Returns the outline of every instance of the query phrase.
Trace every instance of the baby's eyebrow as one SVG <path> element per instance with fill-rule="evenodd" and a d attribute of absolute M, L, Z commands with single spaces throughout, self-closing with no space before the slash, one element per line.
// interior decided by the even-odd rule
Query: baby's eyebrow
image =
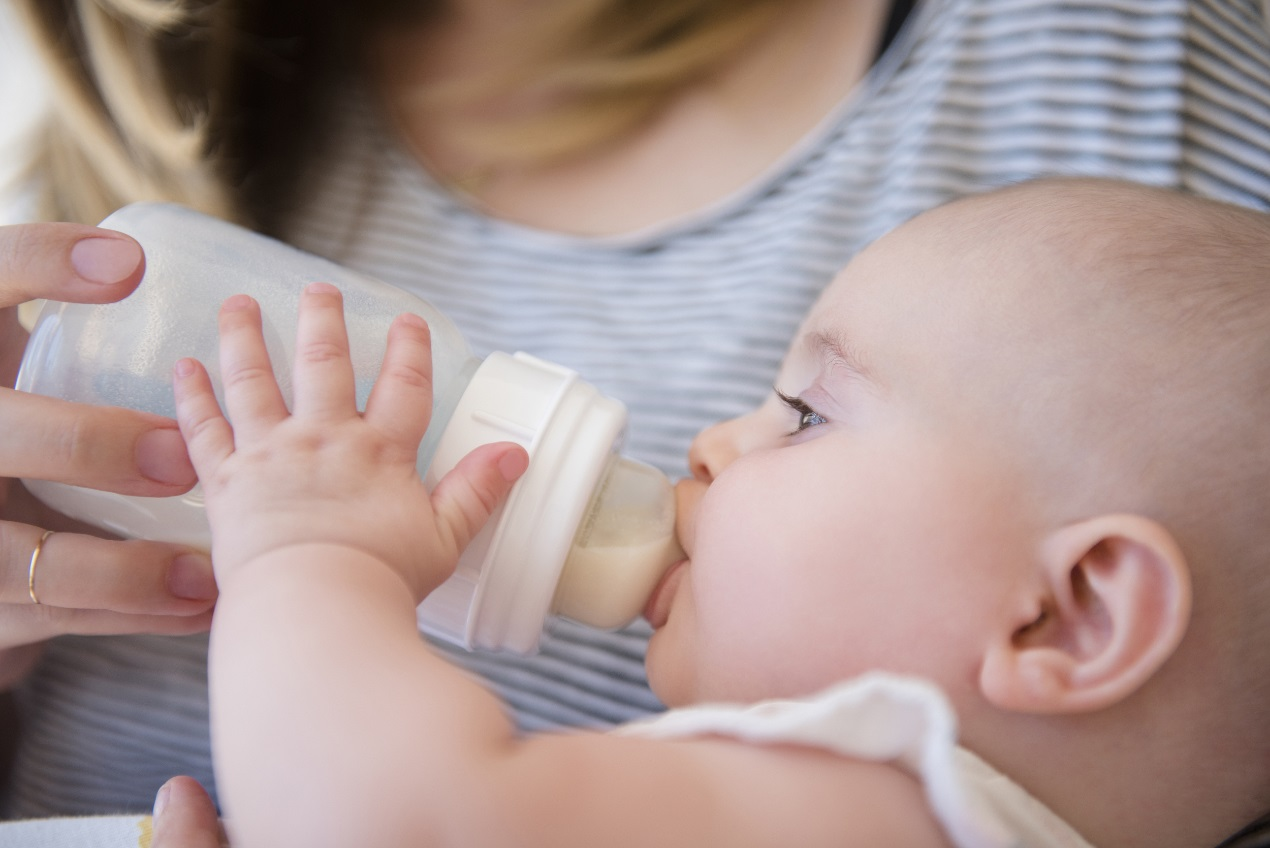
<path fill-rule="evenodd" d="M 858 348 L 854 346 L 840 333 L 824 330 L 808 333 L 805 344 L 827 370 L 842 370 L 848 373 L 850 377 L 877 387 L 879 384 Z"/>

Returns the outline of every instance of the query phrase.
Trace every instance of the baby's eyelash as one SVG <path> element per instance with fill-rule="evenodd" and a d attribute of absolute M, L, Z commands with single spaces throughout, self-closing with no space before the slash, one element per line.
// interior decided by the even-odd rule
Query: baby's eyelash
<path fill-rule="evenodd" d="M 813 409 L 801 398 L 787 395 L 779 390 L 775 389 L 776 394 L 785 405 L 799 414 L 798 427 L 788 435 L 795 435 L 811 427 L 826 423 L 828 421 Z"/>

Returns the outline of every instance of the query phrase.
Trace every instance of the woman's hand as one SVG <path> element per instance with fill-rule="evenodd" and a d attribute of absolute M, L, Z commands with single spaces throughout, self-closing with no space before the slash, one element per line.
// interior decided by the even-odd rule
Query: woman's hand
<path fill-rule="evenodd" d="M 59 481 L 137 495 L 162 496 L 187 492 L 196 479 L 174 420 L 126 410 L 78 405 L 11 390 L 27 337 L 17 318 L 17 304 L 35 298 L 93 303 L 113 302 L 129 294 L 140 281 L 145 265 L 140 247 L 128 236 L 87 226 L 67 224 L 29 224 L 0 228 L 0 689 L 12 684 L 32 664 L 38 642 L 59 634 L 186 633 L 207 629 L 216 590 L 207 556 L 172 544 L 112 541 L 86 534 L 87 529 L 37 503 L 14 478 L 24 477 Z M 46 530 L 58 531 L 41 545 L 35 576 L 37 604 L 32 601 L 29 583 L 33 554 Z"/>
<path fill-rule="evenodd" d="M 222 848 L 228 844 L 226 835 L 219 821 L 215 807 L 207 793 L 194 778 L 182 776 L 172 778 L 160 788 L 156 796 L 153 814 L 153 833 L 149 848 Z"/>
<path fill-rule="evenodd" d="M 357 549 L 385 563 L 403 579 L 418 601 L 451 574 L 461 553 L 528 465 L 527 453 L 515 443 L 486 444 L 469 454 L 429 492 L 416 472 L 418 447 L 430 420 L 432 401 L 431 345 L 428 327 L 417 315 L 402 315 L 390 327 L 382 369 L 362 414 L 356 407 L 354 378 L 339 292 L 332 285 L 311 284 L 301 299 L 295 354 L 293 410 L 289 411 L 278 388 L 262 335 L 259 305 L 245 294 L 229 298 L 220 311 L 220 361 L 225 401 L 232 427 L 216 402 L 206 370 L 192 359 L 177 363 L 175 383 L 178 419 L 203 486 L 212 532 L 217 578 L 227 591 L 243 568 L 276 550 L 300 545 L 325 544 Z"/>

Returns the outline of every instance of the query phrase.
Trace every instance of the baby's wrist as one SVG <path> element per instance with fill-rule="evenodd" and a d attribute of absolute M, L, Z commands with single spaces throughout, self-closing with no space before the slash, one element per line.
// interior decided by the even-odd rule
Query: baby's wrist
<path fill-rule="evenodd" d="M 363 548 L 341 542 L 305 541 L 284 544 L 245 556 L 230 566 L 216 569 L 222 597 L 228 592 L 252 591 L 257 588 L 282 584 L 299 584 L 310 586 L 316 583 L 338 585 L 382 583 L 410 594 L 410 588 L 400 573 L 382 558 Z"/>

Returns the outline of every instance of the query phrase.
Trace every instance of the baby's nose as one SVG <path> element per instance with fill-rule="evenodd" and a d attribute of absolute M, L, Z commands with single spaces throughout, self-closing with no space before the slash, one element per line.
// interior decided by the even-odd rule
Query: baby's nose
<path fill-rule="evenodd" d="M 739 455 L 740 451 L 735 436 L 741 419 L 733 419 L 707 427 L 696 436 L 690 446 L 688 456 L 689 466 L 694 479 L 710 484 Z"/>

